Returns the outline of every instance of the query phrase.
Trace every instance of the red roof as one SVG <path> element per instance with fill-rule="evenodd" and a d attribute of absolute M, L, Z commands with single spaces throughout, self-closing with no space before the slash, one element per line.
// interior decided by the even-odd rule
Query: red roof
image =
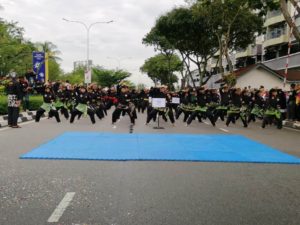
<path fill-rule="evenodd" d="M 300 70 L 294 70 L 290 69 L 289 71 L 288 69 L 288 73 L 287 80 L 292 82 L 295 81 L 300 81 Z M 277 72 L 280 76 L 284 78 L 285 76 L 285 70 L 281 70 L 277 71 Z"/>

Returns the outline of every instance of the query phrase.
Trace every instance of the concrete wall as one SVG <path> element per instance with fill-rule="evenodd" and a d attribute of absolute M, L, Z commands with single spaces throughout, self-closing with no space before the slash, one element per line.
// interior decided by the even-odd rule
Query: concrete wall
<path fill-rule="evenodd" d="M 243 75 L 237 79 L 237 87 L 243 88 L 246 87 L 250 86 L 253 88 L 258 88 L 262 85 L 268 90 L 275 87 L 283 88 L 283 81 L 272 74 L 264 70 L 260 69 L 255 69 Z M 288 87 L 285 88 L 288 89 Z"/>

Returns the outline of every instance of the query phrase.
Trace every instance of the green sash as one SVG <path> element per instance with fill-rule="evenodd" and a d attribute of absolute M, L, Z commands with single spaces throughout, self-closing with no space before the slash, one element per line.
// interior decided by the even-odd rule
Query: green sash
<path fill-rule="evenodd" d="M 85 118 L 87 116 L 88 106 L 85 104 L 83 104 L 79 103 L 76 108 L 77 110 L 84 114 Z"/>
<path fill-rule="evenodd" d="M 41 108 L 47 112 L 48 114 L 50 111 L 51 110 L 56 110 L 56 109 L 53 105 L 52 103 L 46 103 L 44 102 L 41 107 Z"/>

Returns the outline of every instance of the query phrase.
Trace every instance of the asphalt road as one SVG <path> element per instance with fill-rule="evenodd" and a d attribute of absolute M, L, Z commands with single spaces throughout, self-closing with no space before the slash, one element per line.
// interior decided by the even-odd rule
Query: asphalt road
<path fill-rule="evenodd" d="M 237 163 L 166 162 L 118 162 L 82 161 L 18 160 L 19 156 L 67 131 L 87 131 L 125 133 L 130 133 L 129 120 L 126 116 L 119 122 L 116 129 L 112 129 L 110 116 L 102 121 L 97 121 L 97 125 L 92 125 L 88 119 L 77 121 L 72 125 L 65 120 L 59 125 L 53 120 L 42 120 L 39 124 L 31 123 L 24 125 L 22 129 L 0 129 L 0 224 L 27 225 L 54 224 L 125 225 L 229 225 L 300 225 L 300 165 L 241 164 Z M 195 122 L 189 127 L 185 127 L 182 122 L 178 122 L 175 128 L 163 122 L 164 130 L 153 130 L 153 125 L 145 126 L 145 115 L 140 115 L 133 133 L 155 133 L 232 134 L 241 134 L 249 138 L 279 149 L 284 152 L 300 157 L 300 132 L 286 129 L 279 131 L 273 127 L 263 130 L 256 124 L 252 124 L 246 129 L 240 124 L 227 128 L 221 121 L 216 128 L 204 123 Z M 59 218 L 57 222 L 49 223 L 50 216 Z M 112 147 L 121 148 L 116 141 Z"/>

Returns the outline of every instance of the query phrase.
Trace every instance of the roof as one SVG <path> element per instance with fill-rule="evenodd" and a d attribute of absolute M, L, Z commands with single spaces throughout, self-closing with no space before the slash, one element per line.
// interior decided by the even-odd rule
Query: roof
<path fill-rule="evenodd" d="M 287 80 L 291 82 L 295 82 L 295 81 L 299 82 L 300 80 L 300 70 L 289 70 L 288 73 Z M 280 74 L 280 76 L 285 77 L 285 70 L 280 70 L 276 72 Z"/>
<path fill-rule="evenodd" d="M 254 69 L 261 69 L 265 70 L 269 72 L 273 75 L 283 80 L 285 76 L 285 70 L 281 70 L 277 71 L 273 70 L 265 65 L 261 63 L 259 63 L 257 64 L 251 65 L 247 67 L 242 68 L 235 71 L 234 72 L 234 73 L 236 76 L 238 78 L 249 72 Z M 287 82 L 291 83 L 294 82 L 300 82 L 300 70 L 290 70 L 288 71 Z M 223 81 L 219 80 L 215 83 L 220 83 Z"/>

